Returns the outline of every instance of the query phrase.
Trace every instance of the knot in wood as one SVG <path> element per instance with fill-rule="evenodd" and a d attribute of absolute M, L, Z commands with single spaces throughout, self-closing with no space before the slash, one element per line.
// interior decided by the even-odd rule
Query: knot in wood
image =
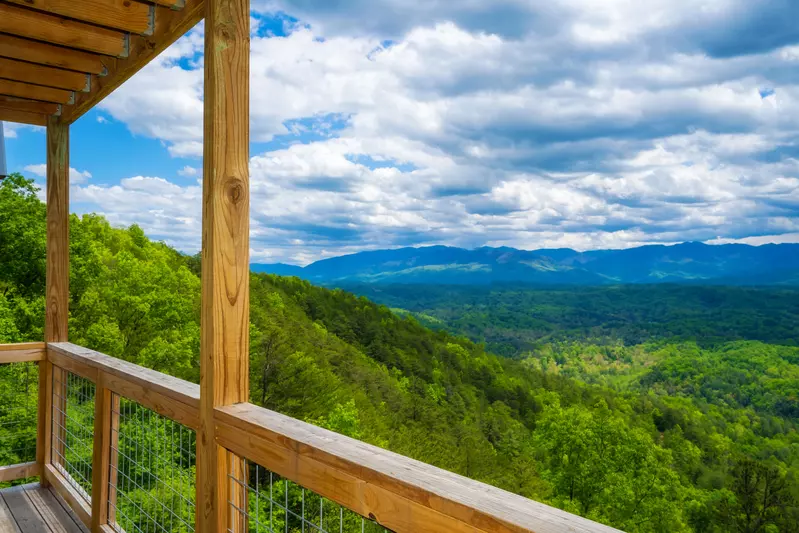
<path fill-rule="evenodd" d="M 243 198 L 245 192 L 243 184 L 241 180 L 235 177 L 231 177 L 226 181 L 225 188 L 225 193 L 229 201 L 234 205 L 239 203 Z"/>

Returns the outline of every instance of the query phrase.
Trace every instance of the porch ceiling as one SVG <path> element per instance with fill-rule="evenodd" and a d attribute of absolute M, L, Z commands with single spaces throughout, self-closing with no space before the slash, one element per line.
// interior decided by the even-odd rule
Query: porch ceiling
<path fill-rule="evenodd" d="M 72 123 L 113 91 L 201 20 L 204 15 L 204 0 L 0 0 L 0 120 L 45 126 L 49 116 L 58 116 L 63 123 Z"/>

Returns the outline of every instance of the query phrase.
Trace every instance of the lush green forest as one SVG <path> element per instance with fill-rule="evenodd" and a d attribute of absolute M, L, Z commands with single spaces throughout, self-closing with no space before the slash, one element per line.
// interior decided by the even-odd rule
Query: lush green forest
<path fill-rule="evenodd" d="M 658 309 L 679 309 L 680 294 L 634 295 L 622 289 L 607 298 L 619 321 L 607 321 L 608 313 L 585 309 L 586 295 L 562 290 L 541 308 L 527 308 L 536 327 L 518 325 L 520 343 L 504 358 L 504 343 L 472 334 L 484 327 L 512 333 L 518 312 L 473 314 L 464 301 L 453 298 L 449 315 L 428 318 L 457 332 L 427 329 L 421 321 L 348 292 L 317 287 L 298 279 L 253 273 L 251 280 L 251 393 L 253 402 L 628 531 L 651 532 L 799 532 L 799 358 L 796 300 L 788 293 L 714 288 L 708 297 L 739 301 L 723 307 L 732 311 L 709 315 L 696 306 L 706 288 L 685 288 L 685 307 L 667 329 Z M 200 261 L 148 239 L 138 227 L 114 229 L 99 215 L 71 217 L 70 339 L 76 343 L 186 379 L 198 380 L 200 286 Z M 0 183 L 0 343 L 41 339 L 44 320 L 44 208 L 31 182 L 14 175 Z M 145 509 L 150 490 L 147 473 L 137 473 L 137 502 Z M 11 422 L 21 412 L 0 407 L 0 445 Z M 2 368 L 0 380 L 24 382 L 23 369 Z M 7 465 L 25 458 L 0 449 L 0 459 Z M 455 316 L 476 316 L 469 329 L 458 325 Z M 492 304 L 475 292 L 476 305 Z M 26 449 L 24 433 L 13 449 Z M 524 310 L 525 295 L 512 309 Z M 666 306 L 659 297 L 676 302 Z"/>

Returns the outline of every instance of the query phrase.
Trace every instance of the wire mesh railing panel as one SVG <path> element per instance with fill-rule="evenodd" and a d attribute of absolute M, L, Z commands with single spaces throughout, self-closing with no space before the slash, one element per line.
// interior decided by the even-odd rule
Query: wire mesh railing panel
<path fill-rule="evenodd" d="M 96 388 L 94 383 L 87 379 L 60 368 L 54 366 L 52 382 L 52 415 L 51 462 L 67 480 L 72 488 L 88 502 L 91 502 L 92 482 L 92 462 Z"/>
<path fill-rule="evenodd" d="M 122 533 L 188 533 L 194 531 L 196 502 L 195 493 L 196 436 L 193 430 L 160 415 L 130 400 L 114 396 L 112 403 L 111 456 L 109 483 L 109 525 L 116 531 Z"/>
<path fill-rule="evenodd" d="M 37 423 L 38 417 L 38 365 L 32 362 L 0 363 L 0 466 L 14 465 L 34 461 L 36 457 Z"/>
<path fill-rule="evenodd" d="M 228 501 L 231 519 L 227 529 L 230 533 L 392 533 L 387 529 L 365 517 L 276 474 L 261 466 L 239 458 L 231 453 L 227 453 L 230 460 L 228 474 L 233 501 Z"/>

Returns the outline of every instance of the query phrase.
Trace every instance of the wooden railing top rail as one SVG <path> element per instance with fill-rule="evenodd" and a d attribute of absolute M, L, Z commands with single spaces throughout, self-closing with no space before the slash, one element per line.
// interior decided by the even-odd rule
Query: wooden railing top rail
<path fill-rule="evenodd" d="M 221 445 L 361 514 L 376 519 L 380 524 L 397 531 L 522 532 L 549 533 L 610 533 L 618 530 L 380 448 L 251 404 L 238 404 L 216 409 L 217 439 Z"/>
<path fill-rule="evenodd" d="M 196 384 L 149 369 L 67 342 L 47 343 L 47 357 L 53 364 L 98 383 L 120 395 L 129 398 L 162 415 L 195 430 L 199 427 L 199 408 L 200 388 Z"/>
<path fill-rule="evenodd" d="M 44 359 L 46 346 L 45 342 L 27 342 L 29 343 L 6 344 L 0 344 L 0 363 L 11 363 L 35 361 L 39 361 Z"/>

